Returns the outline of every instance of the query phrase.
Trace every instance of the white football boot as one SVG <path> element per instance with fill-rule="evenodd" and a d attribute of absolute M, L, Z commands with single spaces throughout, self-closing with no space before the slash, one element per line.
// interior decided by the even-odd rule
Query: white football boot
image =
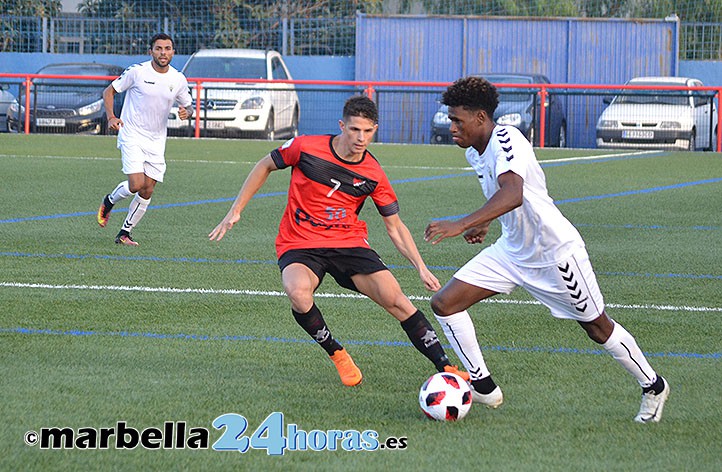
<path fill-rule="evenodd" d="M 661 418 L 665 402 L 669 396 L 670 390 L 668 382 L 663 377 L 664 389 L 658 395 L 653 392 L 644 393 L 642 396 L 642 400 L 639 412 L 634 419 L 636 422 L 643 423 L 659 422 Z"/>

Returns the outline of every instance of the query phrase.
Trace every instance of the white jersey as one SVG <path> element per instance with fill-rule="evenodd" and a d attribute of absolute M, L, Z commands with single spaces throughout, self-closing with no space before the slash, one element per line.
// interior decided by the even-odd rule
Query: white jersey
<path fill-rule="evenodd" d="M 135 144 L 155 155 L 164 156 L 168 116 L 171 108 L 176 101 L 183 107 L 191 105 L 191 98 L 187 81 L 184 75 L 170 65 L 167 72 L 161 73 L 154 70 L 150 61 L 129 66 L 123 74 L 111 83 L 118 94 L 127 91 L 123 104 L 121 115 L 123 124 L 118 134 L 118 145 L 125 144 Z"/>
<path fill-rule="evenodd" d="M 499 246 L 512 260 L 521 266 L 530 267 L 544 267 L 553 265 L 564 260 L 576 249 L 584 246 L 584 242 L 575 227 L 564 217 L 548 194 L 545 176 L 535 156 L 532 146 L 522 133 L 515 127 L 497 125 L 494 129 L 487 147 L 481 155 L 471 146 L 466 151 L 466 158 L 478 176 L 484 194 L 488 200 L 499 190 L 498 177 L 509 170 L 523 178 L 523 201 L 522 205 L 498 218 L 502 226 L 502 235 L 494 244 Z"/>

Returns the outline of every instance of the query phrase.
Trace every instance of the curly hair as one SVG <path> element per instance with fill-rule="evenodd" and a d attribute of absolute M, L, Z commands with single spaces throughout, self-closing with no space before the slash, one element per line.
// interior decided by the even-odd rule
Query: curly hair
<path fill-rule="evenodd" d="M 449 86 L 442 96 L 442 103 L 450 107 L 455 107 L 460 106 L 468 110 L 483 110 L 491 117 L 498 106 L 499 100 L 499 96 L 495 86 L 482 77 L 471 76 L 456 80 L 453 84 Z"/>
<path fill-rule="evenodd" d="M 375 103 L 367 97 L 362 95 L 350 97 L 345 103 L 343 110 L 343 117 L 344 121 L 351 117 L 361 117 L 370 120 L 376 125 L 378 122 L 378 111 Z"/>

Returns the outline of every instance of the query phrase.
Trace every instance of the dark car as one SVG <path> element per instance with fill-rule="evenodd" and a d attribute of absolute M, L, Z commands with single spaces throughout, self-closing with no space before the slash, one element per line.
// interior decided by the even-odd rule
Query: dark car
<path fill-rule="evenodd" d="M 498 87 L 499 103 L 493 118 L 497 124 L 515 126 L 535 145 L 539 145 L 539 124 L 541 104 L 537 88 L 514 88 Z M 560 96 L 550 93 L 546 97 L 544 107 L 546 111 L 545 120 L 545 146 L 566 147 L 566 118 L 563 105 Z M 451 143 L 450 122 L 446 105 L 441 105 L 432 120 L 431 126 L 432 130 L 431 143 Z M 494 84 L 549 84 L 550 80 L 546 76 L 538 74 L 490 74 L 482 76 Z"/>
<path fill-rule="evenodd" d="M 106 134 L 107 125 L 102 96 L 103 91 L 112 80 L 51 78 L 34 78 L 30 94 L 30 127 L 32 132 Z M 120 66 L 92 63 L 67 63 L 65 64 L 52 64 L 44 67 L 36 73 L 44 75 L 107 76 L 117 77 L 125 70 Z M 9 132 L 24 131 L 25 103 L 24 89 L 21 87 L 21 93 L 15 104 L 8 109 L 7 124 Z M 120 116 L 123 94 L 116 94 L 114 107 L 116 116 Z"/>

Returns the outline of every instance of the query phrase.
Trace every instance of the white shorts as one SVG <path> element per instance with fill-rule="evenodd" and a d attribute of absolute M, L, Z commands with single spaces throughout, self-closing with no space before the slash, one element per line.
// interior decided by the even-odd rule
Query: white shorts
<path fill-rule="evenodd" d="M 537 300 L 549 308 L 554 317 L 586 322 L 594 320 L 604 312 L 604 301 L 586 250 L 582 247 L 578 248 L 565 260 L 553 266 L 534 268 L 519 266 L 495 245 L 486 248 L 456 272 L 455 278 L 468 284 L 501 293 L 509 294 L 515 287 L 522 287 Z"/>
<path fill-rule="evenodd" d="M 121 152 L 122 160 L 122 172 L 127 175 L 131 174 L 142 173 L 158 182 L 163 182 L 163 180 L 166 169 L 165 159 L 163 155 L 154 154 L 145 150 L 140 146 L 136 144 L 119 144 L 117 145 Z"/>

